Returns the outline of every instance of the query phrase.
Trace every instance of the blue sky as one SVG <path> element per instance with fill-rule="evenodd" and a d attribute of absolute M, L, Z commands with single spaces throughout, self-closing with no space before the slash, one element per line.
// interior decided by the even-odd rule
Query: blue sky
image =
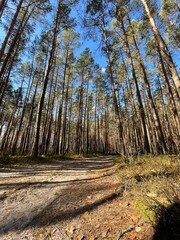
<path fill-rule="evenodd" d="M 75 18 L 76 18 L 77 24 L 78 24 L 74 31 L 76 31 L 80 33 L 80 37 L 81 47 L 80 45 L 79 49 L 76 49 L 75 54 L 77 57 L 82 53 L 85 48 L 90 48 L 94 57 L 96 63 L 97 63 L 101 66 L 99 67 L 105 68 L 107 64 L 106 58 L 102 55 L 99 44 L 98 40 L 97 38 L 97 42 L 94 41 L 85 37 L 86 33 L 82 26 L 81 25 L 81 19 L 83 16 L 83 15 L 80 17 L 78 12 L 75 10 L 78 8 L 76 8 L 71 12 L 71 16 Z M 5 33 L 3 29 L 1 24 L 0 27 L 0 44 L 4 38 L 5 34 Z M 39 35 L 41 31 L 41 27 L 37 26 L 40 24 L 37 24 L 35 34 Z M 54 8 L 56 8 L 57 2 L 58 1 L 52 0 L 51 1 L 51 2 Z M 52 17 L 53 19 L 53 14 L 49 14 L 48 20 L 51 21 Z"/>
<path fill-rule="evenodd" d="M 107 60 L 105 56 L 103 56 L 103 55 L 100 48 L 101 48 L 100 43 L 100 36 L 96 35 L 97 41 L 94 41 L 90 39 L 86 36 L 86 31 L 83 27 L 82 25 L 82 21 L 83 15 L 85 11 L 83 1 L 85 0 L 81 0 L 71 13 L 72 17 L 75 17 L 78 25 L 77 26 L 75 30 L 75 31 L 80 32 L 81 35 L 80 39 L 81 45 L 78 50 L 77 48 L 74 54 L 78 57 L 86 47 L 90 48 L 90 50 L 91 50 L 95 60 L 95 62 L 99 64 L 101 68 L 106 68 L 107 64 Z M 179 68 L 180 64 L 180 58 L 177 52 L 174 55 L 174 60 L 178 66 Z M 2 30 L 0 25 L 0 43 L 4 37 L 4 33 L 3 28 Z M 57 5 L 57 0 L 50 0 L 55 10 Z M 39 35 L 40 33 L 40 27 L 37 25 L 35 34 Z M 53 19 L 53 13 L 52 13 L 50 14 L 49 15 L 49 19 L 48 19 L 51 23 L 51 19 Z"/>
<path fill-rule="evenodd" d="M 81 0 L 74 8 L 71 13 L 71 16 L 75 18 L 77 23 L 75 30 L 76 31 L 80 33 L 80 37 L 81 47 L 78 49 L 76 51 L 77 56 L 80 55 L 83 50 L 88 47 L 91 51 L 94 57 L 95 62 L 99 64 L 101 68 L 106 68 L 107 62 L 107 60 L 105 56 L 104 57 L 101 51 L 100 37 L 96 32 L 96 37 L 95 41 L 94 41 L 88 37 L 86 33 L 86 29 L 83 26 L 82 22 L 83 16 L 85 12 L 84 3 L 83 5 L 83 0 Z"/>

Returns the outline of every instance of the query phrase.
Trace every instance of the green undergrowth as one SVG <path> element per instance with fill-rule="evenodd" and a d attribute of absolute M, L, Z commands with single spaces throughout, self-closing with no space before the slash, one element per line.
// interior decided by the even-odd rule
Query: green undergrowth
<path fill-rule="evenodd" d="M 35 157 L 31 156 L 13 156 L 2 154 L 0 154 L 0 165 L 4 165 L 21 164 L 37 164 L 48 163 L 56 161 L 69 160 L 85 158 L 89 158 L 102 156 L 103 154 L 98 153 L 96 154 L 71 154 L 53 155 L 43 155 Z"/>
<path fill-rule="evenodd" d="M 41 156 L 36 157 L 28 156 L 13 156 L 1 155 L 0 158 L 0 164 L 3 165 L 7 165 L 20 164 L 24 165 L 29 164 L 38 164 L 47 163 L 51 161 L 51 159 Z"/>
<path fill-rule="evenodd" d="M 118 160 L 118 175 L 121 183 L 125 189 L 124 196 L 132 201 L 135 210 L 141 217 L 144 222 L 148 222 L 152 223 L 152 225 L 156 223 L 159 216 L 160 209 L 168 209 L 170 205 L 179 202 L 180 198 L 180 157 L 176 155 L 169 155 L 151 156 L 145 156 L 131 157 L 127 164 L 120 157 Z"/>

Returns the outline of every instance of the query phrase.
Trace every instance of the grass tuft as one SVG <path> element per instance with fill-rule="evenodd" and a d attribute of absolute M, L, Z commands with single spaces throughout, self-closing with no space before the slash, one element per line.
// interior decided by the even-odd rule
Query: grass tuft
<path fill-rule="evenodd" d="M 167 155 L 153 156 L 147 155 L 149 156 L 138 156 L 130 159 L 127 165 L 122 158 L 118 160 L 119 167 L 118 174 L 121 184 L 125 187 L 125 193 L 127 198 L 131 198 L 133 195 L 133 202 L 135 211 L 139 214 L 144 222 L 148 222 L 155 226 L 159 220 L 161 215 L 162 209 L 168 209 L 172 205 L 179 202 L 180 196 L 180 185 L 179 181 L 180 177 L 180 160 L 178 156 L 174 155 Z"/>

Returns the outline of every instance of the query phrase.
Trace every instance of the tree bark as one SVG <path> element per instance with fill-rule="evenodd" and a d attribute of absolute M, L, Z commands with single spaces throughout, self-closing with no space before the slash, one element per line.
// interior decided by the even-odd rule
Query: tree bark
<path fill-rule="evenodd" d="M 162 127 L 158 111 L 154 102 L 153 97 L 151 91 L 149 80 L 148 80 L 144 63 L 142 58 L 141 55 L 138 44 L 137 40 L 135 36 L 134 30 L 132 28 L 130 19 L 128 16 L 129 23 L 131 27 L 132 31 L 133 40 L 136 48 L 138 58 L 140 67 L 142 71 L 144 80 L 148 95 L 149 99 L 150 100 L 153 111 L 154 111 L 155 121 L 157 121 L 157 126 L 159 133 L 162 146 L 163 153 L 165 154 L 167 151 L 168 150 L 166 144 L 165 138 Z"/>
<path fill-rule="evenodd" d="M 125 154 L 125 145 L 123 137 L 123 127 L 122 120 L 120 114 L 118 105 L 117 98 L 115 90 L 114 75 L 113 77 L 112 63 L 111 61 L 109 48 L 107 40 L 106 26 L 104 18 L 104 14 L 102 17 L 102 24 L 103 37 L 105 45 L 105 49 L 108 61 L 108 66 L 110 75 L 111 85 L 113 99 L 114 107 L 117 119 L 118 119 L 118 125 L 120 140 L 121 146 L 122 144 L 122 150 L 121 148 L 122 154 Z"/>
<path fill-rule="evenodd" d="M 160 48 L 160 50 L 164 60 L 166 61 L 169 66 L 174 83 L 179 94 L 180 96 L 180 80 L 174 63 L 171 55 L 166 44 L 159 31 L 157 27 L 154 19 L 151 13 L 148 5 L 146 0 L 141 0 L 142 3 L 149 19 L 151 25 L 156 41 Z"/>
<path fill-rule="evenodd" d="M 137 78 L 133 61 L 131 54 L 130 48 L 126 32 L 124 24 L 123 17 L 121 13 L 121 11 L 119 8 L 119 15 L 118 20 L 120 21 L 124 36 L 124 42 L 127 49 L 127 55 L 129 59 L 130 64 L 132 72 L 132 74 L 134 81 L 136 89 L 137 98 L 138 100 L 139 112 L 140 114 L 143 127 L 144 135 L 144 145 L 145 151 L 146 153 L 150 153 L 150 145 L 148 137 L 147 128 L 145 118 L 146 120 L 146 117 L 144 109 L 140 92 L 138 84 L 138 82 Z"/>
<path fill-rule="evenodd" d="M 44 78 L 43 83 L 41 90 L 39 103 L 38 104 L 38 108 L 36 117 L 35 130 L 34 141 L 31 154 L 33 156 L 37 156 L 38 154 L 38 149 L 40 133 L 40 128 L 41 122 L 42 112 L 45 96 L 49 78 L 49 76 L 54 60 L 54 56 L 56 48 L 56 44 L 58 32 L 59 25 L 60 25 L 59 21 L 60 13 L 60 1 L 59 1 L 56 15 L 55 20 L 53 32 L 53 37 L 52 42 L 49 59 Z"/>
<path fill-rule="evenodd" d="M 9 38 L 14 27 L 16 23 L 17 18 L 21 8 L 23 1 L 24 0 L 20 0 L 15 13 L 10 25 L 10 26 L 7 32 L 1 47 L 0 52 L 0 62 L 4 53 L 4 51 L 8 42 Z M 3 4 L 2 2 L 0 5 L 0 11 L 1 9 L 1 4 Z M 23 19 L 22 20 L 23 22 Z"/>
<path fill-rule="evenodd" d="M 0 5 L 0 18 L 1 18 L 4 10 L 6 6 L 8 0 L 1 0 Z"/>

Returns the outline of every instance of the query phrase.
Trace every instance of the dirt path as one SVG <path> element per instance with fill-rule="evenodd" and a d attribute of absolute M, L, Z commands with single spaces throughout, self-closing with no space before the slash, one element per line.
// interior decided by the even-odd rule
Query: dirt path
<path fill-rule="evenodd" d="M 8 168 L 1 168 L 0 171 L 0 239 L 5 240 L 11 239 L 15 240 L 26 239 L 33 239 L 37 240 L 46 239 L 57 239 L 66 240 L 73 239 L 77 240 L 110 239 L 117 239 L 119 231 L 127 226 L 134 224 L 133 228 L 136 226 L 132 219 L 129 222 L 129 216 L 131 219 L 131 210 L 123 217 L 123 213 L 120 209 L 121 200 L 123 193 L 118 179 L 115 173 L 114 156 L 107 156 L 109 157 L 87 158 L 61 161 L 48 164 L 24 167 L 16 166 Z"/>

